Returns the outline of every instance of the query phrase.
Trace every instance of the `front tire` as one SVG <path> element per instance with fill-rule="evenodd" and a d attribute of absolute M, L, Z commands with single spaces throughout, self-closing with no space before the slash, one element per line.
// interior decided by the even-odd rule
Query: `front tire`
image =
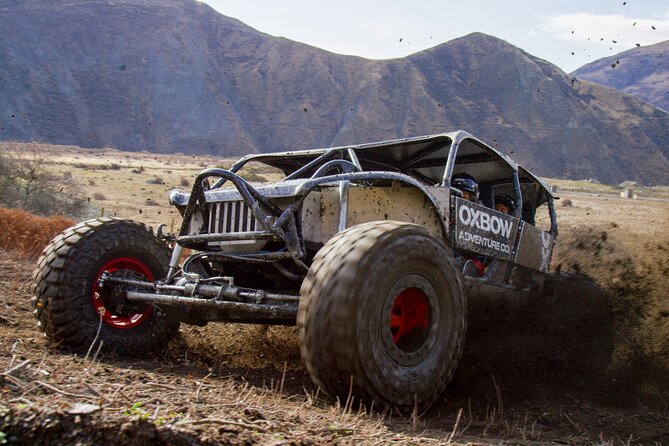
<path fill-rule="evenodd" d="M 403 222 L 386 221 L 366 223 L 352 227 L 336 235 L 318 252 L 303 283 L 297 321 L 303 358 L 314 382 L 327 392 L 344 400 L 350 392 L 359 399 L 387 407 L 396 407 L 403 411 L 426 407 L 436 400 L 451 379 L 462 352 L 466 323 L 466 306 L 460 274 L 453 261 L 452 252 L 441 240 L 420 226 Z"/>
<path fill-rule="evenodd" d="M 129 303 L 113 286 L 102 288 L 97 283 L 103 272 L 128 279 L 151 282 L 165 277 L 169 258 L 169 248 L 142 223 L 112 218 L 100 218 L 84 222 L 63 232 L 46 247 L 34 273 L 33 303 L 35 316 L 41 329 L 52 346 L 89 347 L 97 336 L 104 344 L 104 348 L 124 355 L 140 357 L 160 353 L 178 330 L 179 323 L 150 305 Z"/>

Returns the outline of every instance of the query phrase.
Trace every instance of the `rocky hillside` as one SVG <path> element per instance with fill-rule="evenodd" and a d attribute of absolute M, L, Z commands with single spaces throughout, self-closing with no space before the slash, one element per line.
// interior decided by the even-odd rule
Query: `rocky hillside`
<path fill-rule="evenodd" d="M 0 133 L 1 140 L 32 140 L 89 147 L 115 146 L 126 150 L 227 154 L 323 147 L 463 129 L 470 131 L 543 175 L 570 178 L 594 178 L 608 183 L 634 179 L 646 183 L 666 183 L 669 166 L 669 115 L 632 97 L 599 85 L 574 79 L 558 68 L 496 38 L 476 33 L 402 59 L 375 61 L 333 54 L 310 46 L 263 34 L 194 0 L 5 0 L 0 5 Z"/>
<path fill-rule="evenodd" d="M 635 48 L 613 56 L 597 60 L 580 68 L 573 73 L 577 78 L 599 83 L 633 95 L 664 110 L 669 111 L 669 40 L 651 46 Z"/>

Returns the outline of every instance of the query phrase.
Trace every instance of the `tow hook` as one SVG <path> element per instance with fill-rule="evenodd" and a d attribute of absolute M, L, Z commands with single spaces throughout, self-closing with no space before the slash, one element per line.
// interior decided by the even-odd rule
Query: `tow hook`
<path fill-rule="evenodd" d="M 156 230 L 156 234 L 158 238 L 164 241 L 171 242 L 175 241 L 177 237 L 171 234 L 163 232 L 166 225 L 164 224 L 159 224 Z"/>

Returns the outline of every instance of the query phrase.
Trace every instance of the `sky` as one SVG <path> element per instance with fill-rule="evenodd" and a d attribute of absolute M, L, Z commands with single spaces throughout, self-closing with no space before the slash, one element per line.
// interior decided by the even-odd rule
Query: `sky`
<path fill-rule="evenodd" d="M 600 58 L 610 56 L 640 45 L 644 46 L 669 40 L 669 0 L 440 0 L 324 0 L 203 0 L 223 15 L 233 17 L 262 32 L 308 44 L 339 54 L 353 55 L 374 59 L 385 59 L 403 57 L 474 32 L 482 32 L 502 39 L 569 72 Z"/>

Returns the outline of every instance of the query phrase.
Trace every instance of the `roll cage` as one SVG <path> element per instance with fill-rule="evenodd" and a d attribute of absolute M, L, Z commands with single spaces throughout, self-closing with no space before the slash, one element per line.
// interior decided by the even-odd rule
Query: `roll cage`
<path fill-rule="evenodd" d="M 342 147 L 263 154 L 247 155 L 232 165 L 229 170 L 217 168 L 206 169 L 197 176 L 190 194 L 179 191 L 170 192 L 170 200 L 182 213 L 183 221 L 178 234 L 172 238 L 178 246 L 206 250 L 209 243 L 251 239 L 277 241 L 282 248 L 272 252 L 251 252 L 238 254 L 247 259 L 269 261 L 292 259 L 302 271 L 306 271 L 307 251 L 296 216 L 306 197 L 319 187 L 337 185 L 339 189 L 339 216 L 338 231 L 346 227 L 347 198 L 350 185 L 379 186 L 403 185 L 418 188 L 429 201 L 440 216 L 443 235 L 452 246 L 457 247 L 457 235 L 454 231 L 454 209 L 461 200 L 459 191 L 448 186 L 454 174 L 466 172 L 474 176 L 481 185 L 482 197 L 480 205 L 492 209 L 495 194 L 505 192 L 517 199 L 514 225 L 522 232 L 524 225 L 534 225 L 534 212 L 541 205 L 547 202 L 550 214 L 551 228 L 548 232 L 553 242 L 557 233 L 557 224 L 551 191 L 544 182 L 506 156 L 461 129 L 455 132 Z M 255 223 L 238 232 L 208 231 L 213 225 L 208 220 L 210 204 L 226 194 L 233 194 L 243 201 Z M 237 173 L 252 160 L 278 169 L 286 176 L 270 188 L 253 186 Z M 170 273 L 176 271 L 179 253 L 176 248 L 170 266 Z M 273 202 L 275 197 L 290 198 L 287 206 L 279 207 Z M 437 189 L 446 190 L 446 196 L 437 196 Z M 527 266 L 533 268 L 537 262 L 530 262 Z M 234 189 L 224 188 L 230 182 Z M 514 253 L 520 247 L 516 242 Z M 212 186 L 210 178 L 216 179 Z"/>

